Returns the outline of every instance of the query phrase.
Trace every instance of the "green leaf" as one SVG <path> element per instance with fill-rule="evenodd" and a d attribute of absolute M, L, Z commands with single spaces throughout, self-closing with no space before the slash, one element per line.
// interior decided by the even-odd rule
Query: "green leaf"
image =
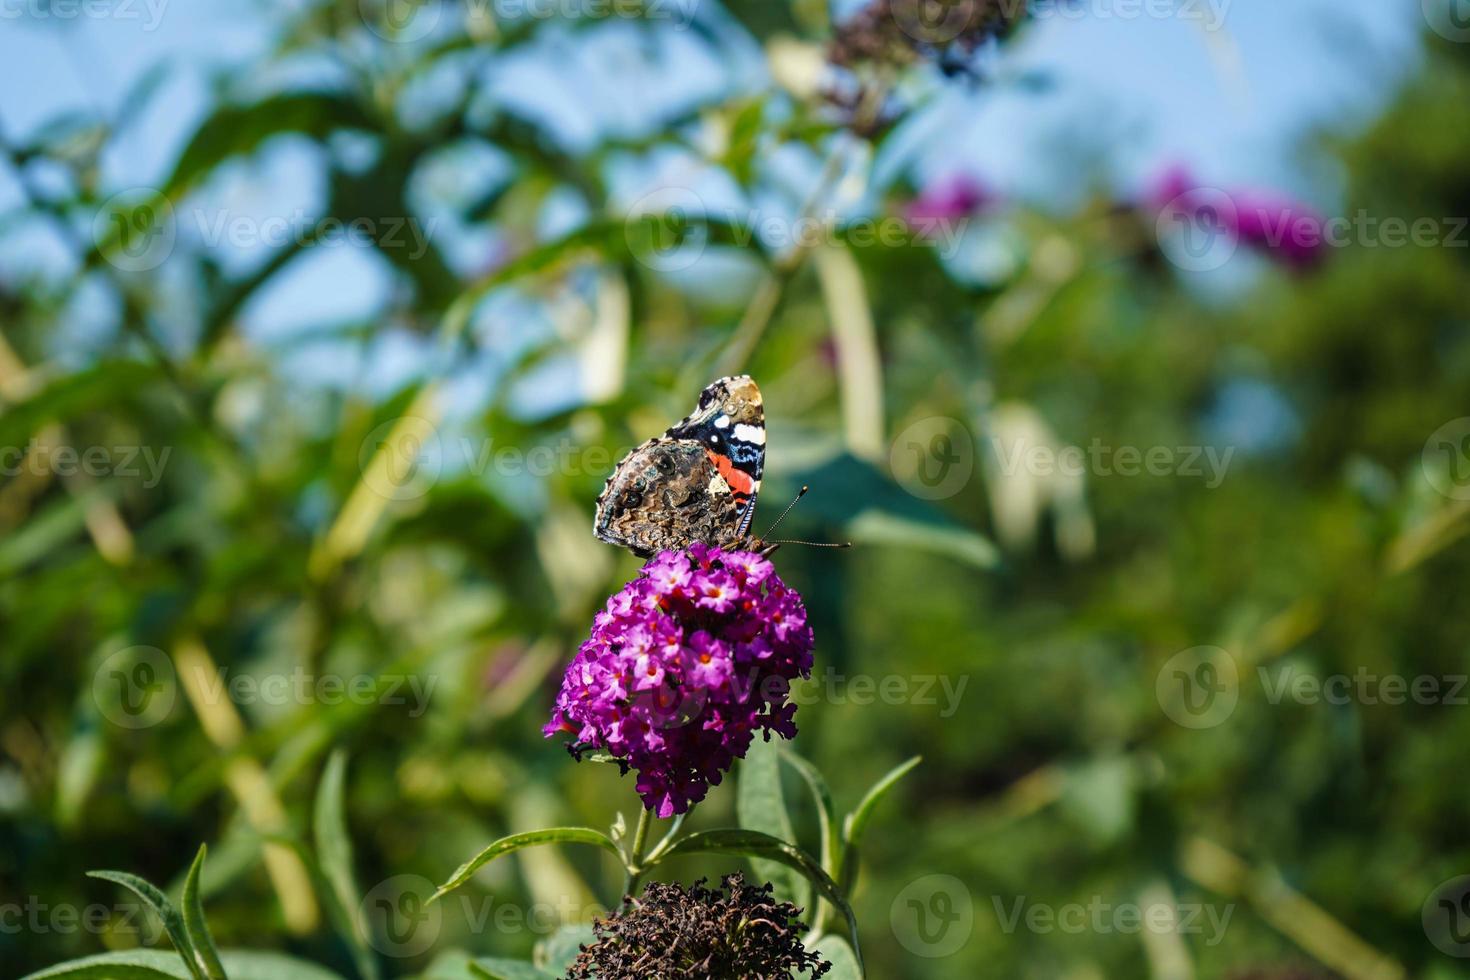
<path fill-rule="evenodd" d="M 837 825 L 830 790 L 824 778 L 814 765 L 791 749 L 783 746 L 780 754 L 782 759 L 800 775 L 810 789 L 818 814 L 821 839 L 821 861 L 824 869 L 830 874 L 834 874 L 835 846 L 839 831 Z"/>
<path fill-rule="evenodd" d="M 844 845 L 843 853 L 839 868 L 843 894 L 849 894 L 856 879 L 858 845 L 875 808 L 899 780 L 922 761 L 922 756 L 915 756 L 891 770 L 872 786 L 853 811 L 848 814 L 844 821 L 842 834 Z"/>
<path fill-rule="evenodd" d="M 489 980 L 556 980 L 556 975 L 544 971 L 528 963 L 504 958 L 482 957 L 471 961 L 468 965 L 471 975 Z"/>
<path fill-rule="evenodd" d="M 68 961 L 28 975 L 22 980 L 130 980 L 190 980 L 192 973 L 176 953 L 149 949 L 140 949 L 120 952 L 110 952 Z"/>
<path fill-rule="evenodd" d="M 345 820 L 344 794 L 347 754 L 339 749 L 329 757 L 318 788 L 314 806 L 313 831 L 317 861 L 326 886 L 328 911 L 338 932 L 351 947 L 356 967 L 363 980 L 377 980 L 380 975 L 377 961 L 369 946 L 360 921 L 354 913 L 361 901 L 353 872 L 353 851 Z"/>
<path fill-rule="evenodd" d="M 29 975 L 23 980 L 189 980 L 194 974 L 177 954 L 161 950 L 140 949 L 105 953 L 65 962 Z M 309 962 L 274 952 L 242 951 L 224 951 L 220 957 L 232 980 L 343 980 L 339 975 Z"/>
<path fill-rule="evenodd" d="M 731 829 L 721 829 L 694 833 L 674 843 L 667 851 L 667 856 L 691 853 L 710 853 L 761 857 L 780 862 L 801 872 L 843 915 L 847 923 L 854 950 L 861 966 L 861 958 L 855 914 L 835 882 L 808 853 L 795 845 L 756 831 Z"/>
<path fill-rule="evenodd" d="M 992 569 L 999 563 L 999 553 L 993 543 L 978 533 L 959 525 L 945 526 L 877 510 L 868 510 L 858 515 L 846 528 L 847 535 L 855 544 L 892 545 L 924 551 L 954 559 L 981 569 Z"/>
<path fill-rule="evenodd" d="M 526 847 L 552 843 L 578 843 L 599 846 L 622 859 L 622 853 L 608 835 L 589 828 L 571 828 L 563 827 L 527 832 L 505 837 L 491 844 L 470 860 L 461 865 L 429 900 L 434 901 L 463 884 L 480 868 L 496 858 Z"/>
<path fill-rule="evenodd" d="M 590 944 L 596 940 L 592 925 L 564 925 L 547 939 L 537 945 L 535 962 L 538 967 L 558 977 L 567 975 L 583 944 Z"/>
<path fill-rule="evenodd" d="M 826 936 L 819 939 L 816 952 L 831 964 L 831 968 L 824 976 L 824 980 L 861 980 L 862 975 L 857 958 L 849 945 L 840 938 L 833 936 Z"/>
<path fill-rule="evenodd" d="M 313 963 L 283 954 L 270 951 L 238 950 L 225 950 L 219 955 L 232 980 L 344 980 L 339 974 Z"/>
<path fill-rule="evenodd" d="M 891 770 L 873 785 L 855 808 L 845 819 L 843 833 L 844 841 L 849 844 L 858 843 L 876 807 L 899 780 L 909 772 L 920 764 L 923 756 L 914 756 Z"/>
<path fill-rule="evenodd" d="M 88 872 L 89 877 L 109 881 L 121 885 L 136 894 L 160 919 L 170 940 L 195 980 L 208 980 L 197 964 L 181 914 L 163 892 L 143 878 L 124 872 L 103 870 Z"/>
<path fill-rule="evenodd" d="M 758 831 L 782 840 L 794 840 L 795 834 L 784 800 L 777 743 L 758 739 L 753 742 L 745 758 L 741 761 L 738 775 L 736 804 L 738 821 L 742 828 Z M 775 884 L 775 894 L 783 900 L 792 902 L 805 909 L 810 909 L 811 894 L 799 872 L 783 864 L 760 858 L 752 858 L 752 867 L 760 879 Z"/>
<path fill-rule="evenodd" d="M 192 947 L 195 964 L 209 980 L 227 980 L 204 915 L 199 895 L 199 878 L 207 852 L 207 846 L 202 844 L 184 882 L 182 901 L 182 918 L 186 934 Z"/>

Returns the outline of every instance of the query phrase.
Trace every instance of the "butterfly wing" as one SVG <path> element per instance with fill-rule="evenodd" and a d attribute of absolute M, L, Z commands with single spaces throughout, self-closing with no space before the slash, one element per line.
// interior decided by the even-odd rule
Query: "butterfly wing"
<path fill-rule="evenodd" d="M 693 441 L 705 448 L 713 465 L 734 498 L 738 522 L 733 536 L 737 539 L 745 535 L 752 521 L 763 474 L 766 440 L 762 397 L 753 379 L 744 375 L 719 379 L 702 390 L 696 411 L 668 430 L 666 436 L 670 438 Z"/>
<path fill-rule="evenodd" d="M 695 412 L 670 428 L 664 436 L 641 444 L 619 463 L 597 501 L 593 532 L 599 539 L 622 546 L 645 558 L 661 550 L 681 550 L 698 540 L 726 548 L 743 540 L 752 520 L 764 463 L 765 429 L 759 390 L 748 376 L 723 378 L 704 389 Z"/>

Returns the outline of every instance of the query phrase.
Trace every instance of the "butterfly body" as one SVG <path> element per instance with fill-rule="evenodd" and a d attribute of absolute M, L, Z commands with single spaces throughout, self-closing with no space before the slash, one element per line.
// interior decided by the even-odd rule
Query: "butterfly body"
<path fill-rule="evenodd" d="M 618 465 L 597 500 L 594 533 L 599 539 L 622 546 L 645 558 L 663 550 L 682 550 L 697 541 L 724 548 L 764 551 L 769 547 L 748 533 L 760 487 L 765 455 L 765 427 L 761 395 L 753 380 L 746 375 L 720 379 L 702 390 L 696 410 L 664 433 L 632 450 Z"/>

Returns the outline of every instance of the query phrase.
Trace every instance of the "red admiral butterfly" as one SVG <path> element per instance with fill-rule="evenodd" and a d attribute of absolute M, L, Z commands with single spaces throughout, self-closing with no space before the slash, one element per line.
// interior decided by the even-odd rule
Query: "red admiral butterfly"
<path fill-rule="evenodd" d="M 722 378 L 702 390 L 696 410 L 657 438 L 650 439 L 629 453 L 618 465 L 597 500 L 594 533 L 601 540 L 626 547 L 643 558 L 664 550 L 683 550 L 696 540 L 724 548 L 759 551 L 775 548 L 748 534 L 763 473 L 766 436 L 762 400 L 758 387 L 749 375 Z"/>

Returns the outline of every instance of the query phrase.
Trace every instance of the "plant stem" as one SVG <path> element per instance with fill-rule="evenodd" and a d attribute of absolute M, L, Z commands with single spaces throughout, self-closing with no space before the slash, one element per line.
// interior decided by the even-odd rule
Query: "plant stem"
<path fill-rule="evenodd" d="M 651 811 L 640 806 L 640 815 L 628 855 L 628 878 L 625 890 L 625 897 L 632 897 L 646 869 L 642 865 L 643 857 L 649 831 L 652 822 Z"/>

